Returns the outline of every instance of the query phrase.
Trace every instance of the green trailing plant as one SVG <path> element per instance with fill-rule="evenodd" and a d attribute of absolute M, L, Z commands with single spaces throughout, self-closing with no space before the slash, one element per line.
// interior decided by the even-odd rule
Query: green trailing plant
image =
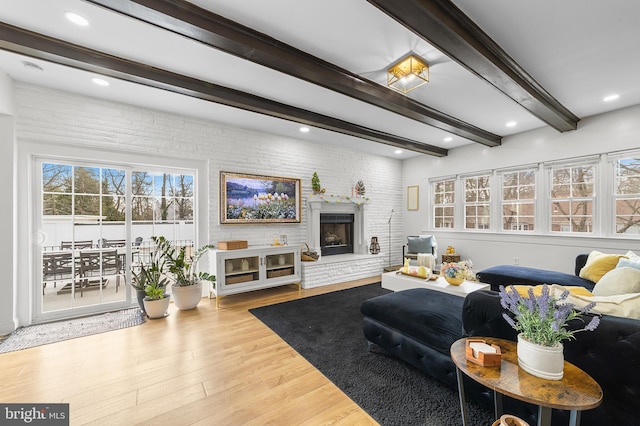
<path fill-rule="evenodd" d="M 196 250 L 193 255 L 187 256 L 185 247 L 177 249 L 164 237 L 151 237 L 161 252 L 166 264 L 166 269 L 172 281 L 174 286 L 190 286 L 195 285 L 202 280 L 211 282 L 215 288 L 216 276 L 203 271 L 197 272 L 197 263 L 208 249 L 215 247 L 212 245 L 205 245 Z"/>

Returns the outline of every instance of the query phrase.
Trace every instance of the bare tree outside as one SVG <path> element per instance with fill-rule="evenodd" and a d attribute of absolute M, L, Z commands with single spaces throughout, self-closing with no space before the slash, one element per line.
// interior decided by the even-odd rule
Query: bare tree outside
<path fill-rule="evenodd" d="M 595 174 L 594 165 L 578 165 L 559 168 L 553 168 L 551 172 L 552 183 L 551 190 L 552 205 L 551 220 L 552 231 L 563 232 L 577 232 L 590 233 L 593 229 L 593 207 Z"/>
<path fill-rule="evenodd" d="M 503 230 L 534 231 L 535 227 L 535 199 L 536 169 L 525 170 L 506 173 L 502 174 L 502 204 Z"/>
<path fill-rule="evenodd" d="M 616 166 L 616 192 L 615 196 L 616 226 L 616 233 L 640 234 L 640 158 L 628 158 L 617 161 Z"/>

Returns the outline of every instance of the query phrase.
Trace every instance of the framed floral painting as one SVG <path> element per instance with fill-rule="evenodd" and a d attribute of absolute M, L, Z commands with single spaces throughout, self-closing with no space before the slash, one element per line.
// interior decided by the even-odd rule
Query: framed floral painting
<path fill-rule="evenodd" d="M 300 179 L 225 172 L 220 172 L 220 224 L 278 223 L 301 223 L 301 196 L 300 189 L 301 183 Z"/>

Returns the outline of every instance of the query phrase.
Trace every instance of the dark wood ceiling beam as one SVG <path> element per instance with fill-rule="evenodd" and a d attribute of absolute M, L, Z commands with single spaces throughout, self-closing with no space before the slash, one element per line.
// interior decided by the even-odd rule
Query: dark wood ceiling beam
<path fill-rule="evenodd" d="M 250 28 L 244 26 L 183 0 L 85 0 L 91 3 L 98 5 L 184 36 L 225 52 L 306 81 L 437 128 L 458 136 L 489 146 L 501 145 L 501 137 L 434 109 L 376 83 Z"/>
<path fill-rule="evenodd" d="M 307 125 L 425 154 L 441 157 L 446 156 L 448 151 L 445 149 L 389 134 L 331 117 L 288 105 L 233 89 L 211 83 L 100 52 L 0 22 L 0 48 L 16 53 L 75 68 L 192 97 Z"/>
<path fill-rule="evenodd" d="M 576 129 L 579 119 L 559 102 L 548 92 L 450 0 L 366 0 L 375 6 L 479 77 L 485 80 L 550 126 L 562 132 Z"/>

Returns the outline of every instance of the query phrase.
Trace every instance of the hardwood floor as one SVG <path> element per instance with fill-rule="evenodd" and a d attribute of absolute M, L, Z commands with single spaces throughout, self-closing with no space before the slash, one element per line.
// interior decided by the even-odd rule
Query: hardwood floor
<path fill-rule="evenodd" d="M 164 425 L 376 425 L 375 421 L 310 364 L 269 329 L 249 313 L 248 309 L 380 281 L 379 277 L 300 291 L 293 285 L 224 297 L 216 310 L 215 300 L 203 299 L 195 311 L 178 311 L 172 304 L 169 318 L 150 320 L 143 325 L 0 355 L 0 402 L 43 403 L 63 402 L 70 403 L 71 425 L 131 425 L 135 424 Z"/>

